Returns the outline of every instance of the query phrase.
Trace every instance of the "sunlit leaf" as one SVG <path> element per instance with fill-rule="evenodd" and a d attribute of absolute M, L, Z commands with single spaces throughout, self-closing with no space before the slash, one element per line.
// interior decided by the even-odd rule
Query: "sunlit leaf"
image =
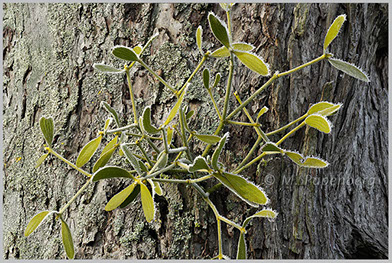
<path fill-rule="evenodd" d="M 319 158 L 313 157 L 307 157 L 303 163 L 302 164 L 303 167 L 314 168 L 324 168 L 328 166 L 328 162 Z"/>
<path fill-rule="evenodd" d="M 174 128 L 170 127 L 168 127 L 167 132 L 167 141 L 168 145 L 171 145 L 172 140 L 174 131 Z"/>
<path fill-rule="evenodd" d="M 269 142 L 268 142 L 262 147 L 262 151 L 266 153 L 282 153 L 282 149 L 278 147 L 275 143 Z"/>
<path fill-rule="evenodd" d="M 313 105 L 309 108 L 308 113 L 309 115 L 317 113 L 323 116 L 329 116 L 336 112 L 336 111 L 340 109 L 341 105 L 342 104 L 336 104 L 324 101 L 320 102 L 319 102 Z"/>
<path fill-rule="evenodd" d="M 102 151 L 100 156 L 102 156 L 108 151 L 112 149 L 112 148 L 116 146 L 118 140 L 118 136 L 115 136 L 104 148 Z"/>
<path fill-rule="evenodd" d="M 62 240 L 64 248 L 69 259 L 73 259 L 74 257 L 74 246 L 72 236 L 69 228 L 66 222 L 60 217 L 61 221 L 61 228 Z"/>
<path fill-rule="evenodd" d="M 237 259 L 247 259 L 247 251 L 245 239 L 245 233 L 241 232 L 239 238 L 237 253 Z"/>
<path fill-rule="evenodd" d="M 323 116 L 316 114 L 314 114 L 309 116 L 305 119 L 305 123 L 311 127 L 315 128 L 322 132 L 326 133 L 330 133 L 331 131 L 331 125 L 329 121 Z"/>
<path fill-rule="evenodd" d="M 150 183 L 152 190 L 153 188 L 153 194 L 158 194 L 156 195 L 162 196 L 162 190 L 160 186 L 159 182 L 153 181 L 152 179 L 148 179 L 146 180 Z"/>
<path fill-rule="evenodd" d="M 214 35 L 224 46 L 228 48 L 230 47 L 230 43 L 228 30 L 226 24 L 222 21 L 214 14 L 211 11 L 208 16 L 208 19 L 210 27 Z"/>
<path fill-rule="evenodd" d="M 49 146 L 50 147 L 52 147 L 53 136 L 54 134 L 54 125 L 53 118 L 51 117 L 48 118 L 42 117 L 40 119 L 40 127 L 45 139 L 45 140 Z"/>
<path fill-rule="evenodd" d="M 255 47 L 252 45 L 247 43 L 239 42 L 237 43 L 233 43 L 232 47 L 233 47 L 234 50 L 243 51 L 250 51 L 254 49 Z"/>
<path fill-rule="evenodd" d="M 102 168 L 101 168 L 96 172 L 95 172 L 93 176 L 93 182 L 104 179 L 121 177 L 128 178 L 134 178 L 128 171 L 122 168 L 114 166 L 107 166 Z"/>
<path fill-rule="evenodd" d="M 324 44 L 324 48 L 323 46 L 324 51 L 325 51 L 332 41 L 335 39 L 339 32 L 342 26 L 346 19 L 346 15 L 341 15 L 337 17 L 331 25 L 325 37 Z"/>
<path fill-rule="evenodd" d="M 134 47 L 133 50 L 137 55 L 140 55 L 143 50 L 143 47 L 140 45 L 138 45 Z"/>
<path fill-rule="evenodd" d="M 132 192 L 124 201 L 120 206 L 120 208 L 124 208 L 136 198 L 140 192 L 140 186 L 138 183 L 134 188 Z"/>
<path fill-rule="evenodd" d="M 93 64 L 93 66 L 95 69 L 104 73 L 109 73 L 116 74 L 124 72 L 124 70 L 122 69 L 118 69 L 108 65 L 106 65 L 102 63 L 97 63 Z"/>
<path fill-rule="evenodd" d="M 193 163 L 194 164 L 189 165 L 189 172 L 193 173 L 196 172 L 209 172 L 210 168 L 207 163 L 207 162 L 204 157 L 200 156 L 196 157 Z"/>
<path fill-rule="evenodd" d="M 203 79 L 204 87 L 207 89 L 209 89 L 210 75 L 209 71 L 206 67 L 203 72 Z"/>
<path fill-rule="evenodd" d="M 219 142 L 221 138 L 219 136 L 213 135 L 207 135 L 199 134 L 195 134 L 196 137 L 200 140 L 208 144 L 214 144 Z"/>
<path fill-rule="evenodd" d="M 113 118 L 108 118 L 105 122 L 104 131 L 106 132 L 110 125 L 113 120 Z"/>
<path fill-rule="evenodd" d="M 211 160 L 211 164 L 214 169 L 218 171 L 219 170 L 218 161 L 220 155 L 222 151 L 227 139 L 229 135 L 229 133 L 226 133 L 221 139 L 212 156 Z"/>
<path fill-rule="evenodd" d="M 106 212 L 107 211 L 111 211 L 115 209 L 121 205 L 128 197 L 133 191 L 137 183 L 135 182 L 133 183 L 111 198 L 105 207 Z"/>
<path fill-rule="evenodd" d="M 115 46 L 112 50 L 112 54 L 118 58 L 128 61 L 137 61 L 139 58 L 137 54 L 136 54 L 134 50 L 124 46 Z"/>
<path fill-rule="evenodd" d="M 235 51 L 234 52 L 234 53 L 243 64 L 250 69 L 255 72 L 263 76 L 268 76 L 269 74 L 269 69 L 268 65 L 264 63 L 264 62 L 261 58 L 254 54 L 249 52 Z"/>
<path fill-rule="evenodd" d="M 147 107 L 144 109 L 143 116 L 143 127 L 148 133 L 153 134 L 159 133 L 159 130 L 151 124 L 151 107 Z"/>
<path fill-rule="evenodd" d="M 256 122 L 258 122 L 258 119 L 264 114 L 268 111 L 268 107 L 264 106 L 259 112 L 257 116 Z"/>
<path fill-rule="evenodd" d="M 140 184 L 140 189 L 142 205 L 144 214 L 147 221 L 148 222 L 154 221 L 153 220 L 155 216 L 155 211 L 154 202 L 150 192 L 145 184 Z"/>
<path fill-rule="evenodd" d="M 110 150 L 106 151 L 103 155 L 101 154 L 99 158 L 96 162 L 93 167 L 93 173 L 94 173 L 100 168 L 106 165 L 112 156 L 114 152 L 116 149 L 116 147 L 112 147 Z"/>
<path fill-rule="evenodd" d="M 141 176 L 143 174 L 140 168 L 138 160 L 132 153 L 131 151 L 126 145 L 122 144 L 120 146 L 126 158 L 131 164 L 132 166 L 138 174 L 139 175 Z"/>
<path fill-rule="evenodd" d="M 331 58 L 329 58 L 328 61 L 331 65 L 337 69 L 342 71 L 347 74 L 353 77 L 362 81 L 369 82 L 371 82 L 370 81 L 367 75 L 360 69 L 354 65 L 345 61 L 337 59 Z"/>
<path fill-rule="evenodd" d="M 184 99 L 187 89 L 187 87 L 186 87 L 179 98 L 178 99 L 176 103 L 170 112 L 165 122 L 164 121 L 164 126 L 168 125 L 174 118 L 176 115 Z"/>
<path fill-rule="evenodd" d="M 81 167 L 87 163 L 91 158 L 96 151 L 100 144 L 102 139 L 102 137 L 101 135 L 96 138 L 92 140 L 85 145 L 80 152 L 76 161 L 76 165 L 77 167 Z"/>
<path fill-rule="evenodd" d="M 44 154 L 37 160 L 35 168 L 37 168 L 42 164 L 49 154 L 50 153 L 45 153 L 47 154 Z"/>
<path fill-rule="evenodd" d="M 214 175 L 217 179 L 234 193 L 246 202 L 252 206 L 256 207 L 260 205 L 265 205 L 268 201 L 266 194 L 258 187 L 241 176 L 239 175 L 227 173 L 215 173 Z"/>
<path fill-rule="evenodd" d="M 218 84 L 221 78 L 221 77 L 220 73 L 217 73 L 215 79 L 214 84 L 212 88 L 215 88 Z"/>
<path fill-rule="evenodd" d="M 101 105 L 101 106 L 108 112 L 112 115 L 117 125 L 117 127 L 121 127 L 120 126 L 118 115 L 116 111 L 107 103 L 103 101 L 102 100 Z"/>
<path fill-rule="evenodd" d="M 196 42 L 200 52 L 202 53 L 200 54 L 203 54 L 202 47 L 202 28 L 200 25 L 197 29 L 196 34 Z"/>
<path fill-rule="evenodd" d="M 223 47 L 217 49 L 210 54 L 210 56 L 217 58 L 227 57 L 230 56 L 230 53 L 228 49 L 224 46 L 221 46 Z"/>
<path fill-rule="evenodd" d="M 286 150 L 285 153 L 292 161 L 299 165 L 302 165 L 304 158 L 300 153 L 289 151 Z"/>
<path fill-rule="evenodd" d="M 32 233 L 39 227 L 46 217 L 50 215 L 52 213 L 49 211 L 42 211 L 34 216 L 29 222 L 25 230 L 24 235 L 25 236 L 27 237 L 28 236 Z"/>
<path fill-rule="evenodd" d="M 243 227 L 245 227 L 249 222 L 252 218 L 260 217 L 272 219 L 275 219 L 278 214 L 278 213 L 268 208 L 255 213 L 255 214 L 245 219 L 244 224 L 243 222 Z"/>

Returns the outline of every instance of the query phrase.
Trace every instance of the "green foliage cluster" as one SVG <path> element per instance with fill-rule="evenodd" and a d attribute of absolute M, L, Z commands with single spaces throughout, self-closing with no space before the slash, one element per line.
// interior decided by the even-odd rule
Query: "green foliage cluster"
<path fill-rule="evenodd" d="M 111 178 L 125 178 L 129 180 L 129 185 L 111 198 L 104 208 L 107 212 L 119 207 L 124 208 L 140 195 L 146 222 L 152 222 L 155 217 L 154 195 L 163 195 L 160 183 L 181 183 L 193 186 L 213 211 L 217 221 L 218 232 L 218 259 L 226 258 L 222 251 L 221 222 L 231 225 L 240 231 L 237 259 L 246 259 L 247 253 L 245 238 L 247 224 L 252 218 L 263 217 L 274 219 L 278 213 L 269 208 L 264 208 L 249 217 L 240 225 L 221 215 L 209 198 L 209 193 L 199 183 L 214 178 L 251 206 L 258 207 L 268 205 L 268 197 L 261 188 L 240 175 L 243 170 L 270 154 L 280 154 L 286 156 L 299 166 L 313 168 L 323 168 L 328 166 L 328 162 L 316 157 L 305 156 L 295 151 L 284 149 L 280 147 L 284 140 L 306 125 L 327 134 L 331 132 L 331 124 L 327 117 L 337 112 L 342 105 L 323 101 L 312 105 L 304 115 L 277 130 L 267 133 L 262 130 L 259 120 L 269 108 L 263 107 L 254 120 L 245 107 L 276 79 L 292 73 L 312 64 L 325 60 L 338 69 L 360 80 L 369 81 L 367 76 L 358 68 L 346 62 L 334 58 L 326 51 L 339 32 L 345 19 L 345 15 L 338 16 L 329 29 L 325 38 L 323 54 L 316 59 L 283 73 L 275 72 L 270 79 L 243 102 L 235 92 L 234 94 L 239 104 L 234 110 L 230 111 L 229 99 L 232 94 L 232 83 L 234 63 L 234 57 L 251 70 L 263 76 L 270 75 L 269 67 L 260 57 L 251 52 L 255 47 L 251 44 L 232 41 L 231 10 L 234 4 L 221 4 L 227 15 L 227 24 L 214 14 L 209 12 L 208 18 L 210 29 L 222 46 L 214 51 L 203 52 L 202 26 L 196 30 L 196 42 L 202 58 L 196 69 L 182 87 L 174 88 L 151 69 L 142 59 L 144 51 L 156 36 L 152 37 L 144 46 L 138 45 L 133 48 L 115 46 L 111 52 L 114 56 L 127 62 L 122 70 L 103 64 L 94 64 L 95 69 L 105 73 L 126 74 L 131 98 L 134 119 L 132 124 L 121 127 L 117 111 L 105 102 L 100 103 L 110 116 L 96 138 L 87 143 L 80 152 L 75 164 L 58 154 L 53 147 L 54 124 L 52 118 L 40 118 L 40 127 L 47 143 L 46 152 L 37 162 L 37 168 L 50 153 L 86 176 L 88 181 L 60 211 L 43 211 L 33 217 L 27 226 L 24 236 L 29 236 L 44 220 L 53 214 L 61 221 L 61 231 L 64 248 L 68 258 L 74 258 L 74 247 L 70 230 L 62 215 L 69 206 L 86 188 L 90 183 Z M 219 73 L 215 76 L 212 86 L 209 69 L 204 69 L 202 73 L 204 86 L 210 97 L 220 121 L 214 134 L 201 134 L 189 127 L 188 123 L 194 112 L 183 105 L 187 90 L 193 78 L 202 68 L 205 61 L 211 59 L 228 59 L 230 64 L 223 109 L 219 108 L 214 98 L 214 89 L 222 79 Z M 130 78 L 130 69 L 137 63 L 142 65 L 176 96 L 177 100 L 163 124 L 158 126 L 152 122 L 150 106 L 144 109 L 142 116 L 138 116 Z M 258 135 L 258 139 L 245 158 L 233 171 L 229 171 L 219 160 L 223 149 L 229 138 L 229 134 L 220 135 L 223 128 L 227 124 L 252 126 Z M 94 165 L 91 173 L 80 168 L 88 163 L 101 144 L 103 137 L 108 141 Z M 205 144 L 204 152 L 196 157 L 189 145 L 190 140 L 199 140 Z M 123 156 L 124 167 L 107 165 L 115 153 Z M 269 136 L 280 133 L 298 122 L 299 124 L 275 142 L 270 141 Z M 250 122 L 240 122 L 232 120 L 242 110 L 248 118 Z M 177 147 L 172 141 L 174 135 L 181 139 L 182 145 Z M 263 153 L 251 160 L 254 152 L 260 146 Z M 178 123 L 172 123 L 178 115 Z M 211 147 L 215 147 L 213 152 L 210 152 Z"/>

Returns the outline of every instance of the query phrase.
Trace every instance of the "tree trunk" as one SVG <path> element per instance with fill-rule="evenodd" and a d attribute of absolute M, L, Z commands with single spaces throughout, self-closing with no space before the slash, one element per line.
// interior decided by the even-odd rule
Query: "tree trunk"
<path fill-rule="evenodd" d="M 283 143 L 281 147 L 328 160 L 331 166 L 322 170 L 299 168 L 286 157 L 274 155 L 244 171 L 244 176 L 264 188 L 271 201 L 269 205 L 279 213 L 275 222 L 254 218 L 247 230 L 248 259 L 297 258 L 330 259 L 353 258 L 388 258 L 388 179 L 387 167 L 388 145 L 387 141 L 388 105 L 388 4 L 237 4 L 232 11 L 233 39 L 253 44 L 272 70 L 283 72 L 322 55 L 324 37 L 334 18 L 343 13 L 347 14 L 347 20 L 330 48 L 334 56 L 357 65 L 369 74 L 371 83 L 362 82 L 338 71 L 325 60 L 278 80 L 247 107 L 253 117 L 264 105 L 270 109 L 262 118 L 262 127 L 267 133 L 305 114 L 310 105 L 321 100 L 344 103 L 338 114 L 330 118 L 334 125 L 331 135 L 324 135 L 314 129 L 303 128 Z M 210 10 L 225 19 L 224 12 L 218 4 L 4 4 L 3 56 L 4 84 L 3 92 L 4 184 L 4 257 L 21 259 L 66 258 L 62 247 L 59 222 L 52 218 L 26 239 L 22 234 L 28 222 L 37 212 L 44 210 L 59 210 L 78 190 L 87 179 L 53 156 L 36 170 L 35 161 L 43 154 L 44 140 L 37 123 L 41 116 L 52 115 L 55 121 L 54 147 L 66 158 L 75 161 L 79 150 L 102 129 L 108 114 L 98 105 L 105 100 L 120 113 L 122 124 L 132 123 L 132 111 L 125 75 L 105 75 L 93 70 L 92 64 L 103 61 L 121 67 L 122 63 L 110 54 L 111 48 L 118 44 L 129 46 L 144 45 L 155 29 L 160 33 L 149 50 L 146 61 L 171 84 L 183 84 L 201 59 L 195 41 L 195 31 L 200 24 L 203 28 L 203 50 L 214 50 L 220 46 L 209 29 L 207 15 Z M 154 197 L 158 211 L 155 222 L 148 224 L 145 220 L 139 199 L 126 208 L 107 212 L 102 209 L 111 197 L 126 186 L 126 180 L 111 179 L 93 184 L 70 207 L 64 215 L 72 231 L 77 258 L 147 259 L 156 258 L 209 258 L 218 254 L 216 222 L 212 211 L 193 188 L 182 185 L 162 184 L 164 197 Z M 143 68 L 139 67 L 131 73 L 139 114 L 145 106 L 152 105 L 154 123 L 161 124 L 176 99 Z M 192 82 L 185 100 L 196 113 L 190 125 L 202 133 L 214 133 L 218 120 L 198 73 Z M 242 160 L 258 138 L 252 127 L 229 126 L 230 140 L 225 149 L 222 159 L 231 171 Z M 239 223 L 257 211 L 222 187 L 210 196 L 223 215 Z M 236 60 L 233 87 L 244 100 L 269 79 L 250 71 Z M 206 64 L 213 74 L 220 72 L 223 78 L 214 93 L 219 105 L 223 105 L 228 63 L 227 59 L 211 59 Z M 223 223 L 223 253 L 235 259 L 239 232 Z M 201 152 L 203 145 L 193 144 L 196 153 Z M 232 109 L 238 105 L 233 95 L 230 104 Z M 235 120 L 247 121 L 243 113 Z M 216 181 L 209 181 L 204 187 L 212 187 Z M 90 162 L 85 169 L 91 169 L 94 162 Z M 270 137 L 276 142 L 279 135 Z M 119 158 L 111 163 L 120 164 Z"/>

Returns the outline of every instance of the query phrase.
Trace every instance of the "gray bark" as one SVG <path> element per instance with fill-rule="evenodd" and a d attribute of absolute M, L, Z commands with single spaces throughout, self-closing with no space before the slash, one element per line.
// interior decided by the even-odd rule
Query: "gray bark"
<path fill-rule="evenodd" d="M 324 61 L 278 80 L 246 108 L 254 115 L 265 105 L 270 109 L 263 119 L 264 130 L 271 131 L 306 113 L 310 104 L 323 100 L 344 103 L 337 116 L 330 117 L 335 126 L 329 136 L 311 129 L 302 129 L 282 144 L 282 148 L 297 150 L 306 155 L 315 155 L 329 161 L 331 165 L 323 170 L 297 168 L 287 157 L 273 156 L 245 171 L 244 176 L 264 188 L 271 201 L 269 206 L 280 213 L 274 222 L 254 218 L 247 232 L 248 258 L 331 258 L 388 258 L 388 179 L 387 175 L 388 71 L 388 4 L 237 4 L 233 10 L 234 40 L 252 43 L 274 72 L 288 70 L 321 55 L 324 36 L 334 18 L 343 13 L 347 13 L 347 21 L 329 49 L 335 56 L 359 66 L 370 75 L 371 83 L 363 83 L 334 69 Z M 209 10 L 224 18 L 224 12 L 216 4 L 12 4 L 4 4 L 3 56 L 3 89 L 4 175 L 3 208 L 4 257 L 21 259 L 66 258 L 61 243 L 59 223 L 52 218 L 28 238 L 22 236 L 27 223 L 40 210 L 59 210 L 85 182 L 85 177 L 51 156 L 39 169 L 34 169 L 35 162 L 43 152 L 44 139 L 39 130 L 38 120 L 41 116 L 52 115 L 55 121 L 55 148 L 64 156 L 75 162 L 79 150 L 102 129 L 107 115 L 99 106 L 100 101 L 107 101 L 120 113 L 123 125 L 133 121 L 129 94 L 124 75 L 104 75 L 92 70 L 93 63 L 103 61 L 121 67 L 121 63 L 110 54 L 111 47 L 118 44 L 129 46 L 144 44 L 157 28 L 161 34 L 153 43 L 146 61 L 171 84 L 184 83 L 200 59 L 195 42 L 195 29 L 202 24 L 205 51 L 219 47 L 208 28 L 207 17 Z M 102 210 L 108 200 L 126 185 L 125 180 L 108 180 L 90 186 L 64 214 L 72 232 L 76 249 L 76 258 L 208 258 L 217 255 L 217 230 L 213 213 L 193 189 L 182 185 L 163 185 L 164 197 L 155 197 L 158 213 L 155 221 L 149 225 L 144 219 L 140 200 L 134 201 L 129 207 L 109 212 Z M 146 105 L 152 105 L 155 122 L 160 124 L 176 99 L 142 67 L 132 77 L 139 113 Z M 190 124 L 203 133 L 213 133 L 218 122 L 199 75 L 193 80 L 186 100 L 198 116 Z M 231 170 L 242 160 L 256 139 L 256 133 L 249 127 L 229 126 L 230 142 L 225 148 L 223 160 Z M 240 222 L 258 210 L 248 206 L 223 187 L 210 196 L 221 213 L 234 221 Z M 233 88 L 245 99 L 268 79 L 249 71 L 237 61 Z M 215 93 L 218 103 L 222 106 L 228 65 L 227 60 L 209 59 L 207 63 L 213 74 L 222 73 L 222 80 Z M 223 252 L 234 259 L 239 232 L 223 224 Z M 197 153 L 201 151 L 201 145 L 193 145 Z M 231 110 L 238 104 L 232 97 Z M 85 169 L 91 169 L 94 162 L 90 162 Z M 243 114 L 236 119 L 246 121 Z"/>

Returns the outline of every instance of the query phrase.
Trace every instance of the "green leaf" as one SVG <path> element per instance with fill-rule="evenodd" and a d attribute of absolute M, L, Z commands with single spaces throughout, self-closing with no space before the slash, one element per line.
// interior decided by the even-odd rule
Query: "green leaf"
<path fill-rule="evenodd" d="M 200 156 L 196 157 L 193 163 L 193 164 L 190 165 L 188 170 L 192 173 L 197 172 L 209 172 L 210 168 L 207 163 L 206 159 L 204 158 L 205 157 Z"/>
<path fill-rule="evenodd" d="M 47 157 L 49 154 L 50 153 L 45 153 L 47 154 L 44 154 L 37 160 L 35 168 L 38 168 L 43 162 Z"/>
<path fill-rule="evenodd" d="M 268 111 L 268 107 L 264 106 L 260 111 L 257 116 L 256 122 L 258 122 L 258 119 L 264 114 Z"/>
<path fill-rule="evenodd" d="M 213 135 L 209 135 L 195 134 L 196 137 L 200 140 L 208 144 L 214 144 L 219 142 L 221 138 L 219 136 Z"/>
<path fill-rule="evenodd" d="M 240 51 L 250 51 L 254 49 L 255 47 L 252 45 L 247 43 L 239 42 L 237 43 L 233 43 L 233 49 Z"/>
<path fill-rule="evenodd" d="M 229 9 L 229 4 L 227 3 L 219 3 L 222 9 L 223 9 L 227 12 Z"/>
<path fill-rule="evenodd" d="M 315 128 L 322 132 L 326 133 L 330 133 L 331 131 L 331 125 L 329 121 L 323 116 L 316 114 L 314 114 L 309 116 L 305 119 L 305 123 L 311 127 Z"/>
<path fill-rule="evenodd" d="M 119 178 L 117 177 L 129 178 L 133 179 L 134 177 L 126 170 L 122 168 L 114 166 L 107 166 L 102 168 L 101 168 L 96 172 L 95 172 L 93 176 L 93 180 L 94 182 L 99 180 L 111 178 Z"/>
<path fill-rule="evenodd" d="M 178 99 L 176 103 L 170 112 L 168 116 L 168 117 L 164 123 L 164 126 L 168 125 L 174 118 L 176 115 L 184 99 L 187 89 L 187 87 L 186 87 L 179 98 Z"/>
<path fill-rule="evenodd" d="M 34 216 L 29 222 L 25 230 L 24 235 L 26 237 L 33 233 L 41 224 L 47 216 L 54 212 L 46 211 L 42 211 Z"/>
<path fill-rule="evenodd" d="M 107 103 L 103 101 L 102 100 L 101 105 L 102 107 L 111 114 L 115 121 L 117 125 L 117 127 L 121 127 L 120 126 L 118 115 L 116 111 Z"/>
<path fill-rule="evenodd" d="M 147 180 L 150 184 L 153 190 L 153 195 L 156 194 L 160 196 L 162 196 L 162 190 L 160 186 L 159 182 L 154 181 L 150 179 L 147 179 Z"/>
<path fill-rule="evenodd" d="M 120 208 L 124 208 L 129 204 L 137 197 L 140 192 L 140 186 L 138 183 L 134 188 L 134 190 L 132 192 L 125 200 L 120 206 Z"/>
<path fill-rule="evenodd" d="M 203 72 L 203 79 L 204 87 L 207 89 L 209 89 L 210 75 L 209 71 L 206 67 Z"/>
<path fill-rule="evenodd" d="M 106 65 L 102 63 L 97 63 L 93 64 L 93 66 L 95 69 L 104 73 L 109 73 L 116 74 L 124 72 L 124 70 L 122 69 L 118 69 L 108 65 Z"/>
<path fill-rule="evenodd" d="M 164 168 L 167 164 L 168 160 L 168 154 L 163 151 L 158 155 L 157 160 L 158 160 L 156 164 L 155 165 L 156 167 L 160 169 L 160 168 Z"/>
<path fill-rule="evenodd" d="M 133 183 L 111 198 L 105 207 L 106 212 L 107 211 L 111 211 L 115 209 L 121 205 L 128 197 L 133 191 L 135 186 L 137 183 L 135 182 Z"/>
<path fill-rule="evenodd" d="M 117 136 L 111 140 L 104 148 L 102 151 L 100 156 L 102 156 L 107 152 L 116 146 L 118 138 L 118 136 Z"/>
<path fill-rule="evenodd" d="M 346 19 L 346 15 L 341 15 L 337 17 L 331 25 L 325 37 L 324 44 L 324 48 L 323 46 L 324 52 L 325 52 L 327 48 L 334 39 L 335 39 L 339 32 L 342 26 Z"/>
<path fill-rule="evenodd" d="M 262 150 L 263 152 L 272 154 L 277 153 L 283 153 L 283 150 L 276 145 L 276 144 L 271 142 L 267 142 L 262 148 Z"/>
<path fill-rule="evenodd" d="M 134 47 L 133 50 L 137 55 L 140 55 L 143 50 L 143 47 L 140 45 L 138 45 Z"/>
<path fill-rule="evenodd" d="M 302 165 L 304 158 L 300 153 L 289 151 L 286 150 L 285 153 L 292 161 L 299 165 Z"/>
<path fill-rule="evenodd" d="M 152 125 L 151 122 L 151 107 L 147 107 L 144 109 L 143 116 L 143 127 L 148 133 L 153 134 L 159 133 L 159 130 Z"/>
<path fill-rule="evenodd" d="M 168 127 L 167 130 L 167 141 L 168 145 L 171 145 L 172 140 L 174 131 L 174 128 L 170 127 Z"/>
<path fill-rule="evenodd" d="M 214 14 L 211 11 L 208 16 L 208 19 L 210 27 L 214 35 L 224 46 L 228 48 L 230 47 L 230 43 L 228 30 L 226 24 L 222 21 Z"/>
<path fill-rule="evenodd" d="M 328 166 L 329 165 L 326 161 L 319 158 L 313 157 L 307 157 L 304 162 L 303 162 L 301 166 L 309 168 L 324 168 Z"/>
<path fill-rule="evenodd" d="M 141 172 L 148 172 L 148 168 L 147 167 L 143 162 L 144 161 L 138 160 L 139 165 L 141 170 L 143 171 Z"/>
<path fill-rule="evenodd" d="M 215 88 L 218 84 L 221 78 L 220 72 L 219 74 L 218 72 L 215 78 L 214 84 L 212 88 Z"/>
<path fill-rule="evenodd" d="M 146 220 L 149 222 L 153 221 L 153 220 L 155 216 L 155 211 L 154 202 L 150 192 L 145 184 L 140 184 L 142 206 Z"/>
<path fill-rule="evenodd" d="M 114 147 L 104 153 L 103 155 L 101 154 L 99 158 L 96 162 L 93 167 L 93 173 L 94 173 L 100 168 L 106 165 L 112 156 L 114 152 L 116 149 L 116 147 Z"/>
<path fill-rule="evenodd" d="M 196 34 L 196 42 L 200 52 L 202 53 L 200 54 L 203 54 L 202 47 L 202 28 L 200 25 L 197 29 Z"/>
<path fill-rule="evenodd" d="M 76 165 L 77 167 L 81 167 L 87 163 L 91 158 L 96 151 L 99 146 L 101 142 L 102 137 L 101 135 L 87 143 L 82 149 L 79 154 L 76 161 Z"/>
<path fill-rule="evenodd" d="M 330 58 L 329 57 L 328 61 L 331 65 L 337 69 L 342 71 L 347 74 L 353 77 L 362 81 L 369 82 L 371 82 L 370 81 L 367 75 L 360 69 L 354 65 L 349 63 L 342 60 Z"/>
<path fill-rule="evenodd" d="M 267 76 L 270 74 L 268 65 L 264 63 L 264 62 L 261 58 L 254 54 L 249 52 L 235 51 L 234 52 L 234 53 L 243 64 L 250 69 L 255 72 L 263 76 Z"/>
<path fill-rule="evenodd" d="M 138 175 L 142 176 L 143 174 L 140 168 L 138 160 L 132 153 L 128 147 L 126 145 L 122 144 L 120 146 L 126 158 L 131 164 L 133 168 L 134 168 Z"/>
<path fill-rule="evenodd" d="M 245 219 L 244 224 L 243 222 L 243 227 L 247 227 L 246 226 L 252 218 L 259 217 L 268 218 L 272 219 L 276 218 L 277 214 L 278 213 L 272 210 L 267 208 L 268 209 L 264 209 Z"/>
<path fill-rule="evenodd" d="M 247 259 L 247 250 L 245 240 L 245 233 L 241 232 L 240 235 L 238 244 L 237 255 L 237 259 Z"/>
<path fill-rule="evenodd" d="M 194 111 L 193 110 L 189 111 L 186 115 L 186 120 L 188 120 L 194 115 Z"/>
<path fill-rule="evenodd" d="M 212 156 L 211 160 L 211 164 L 214 169 L 218 171 L 219 170 L 218 161 L 220 155 L 222 151 L 227 139 L 229 135 L 228 131 L 220 140 L 220 141 Z"/>
<path fill-rule="evenodd" d="M 139 58 L 137 54 L 136 54 L 134 50 L 124 46 L 115 46 L 112 50 L 112 54 L 118 58 L 128 61 L 137 61 Z"/>
<path fill-rule="evenodd" d="M 217 49 L 210 54 L 210 56 L 217 58 L 227 57 L 230 56 L 230 53 L 228 49 L 224 46 L 221 46 L 223 47 Z"/>
<path fill-rule="evenodd" d="M 66 222 L 60 217 L 61 221 L 61 228 L 62 240 L 64 248 L 69 259 L 73 259 L 74 257 L 74 246 L 71 233 L 69 228 Z"/>
<path fill-rule="evenodd" d="M 256 207 L 260 205 L 265 205 L 268 201 L 266 194 L 262 190 L 252 183 L 248 181 L 239 175 L 227 173 L 215 173 L 214 175 L 217 179 L 234 193 L 250 205 Z"/>
<path fill-rule="evenodd" d="M 46 141 L 50 148 L 51 146 L 52 148 L 52 144 L 54 132 L 54 125 L 53 118 L 51 117 L 48 118 L 42 117 L 40 119 L 40 127 Z"/>
<path fill-rule="evenodd" d="M 106 132 L 110 125 L 113 120 L 113 118 L 109 118 L 105 121 L 104 132 Z"/>
<path fill-rule="evenodd" d="M 341 104 L 336 104 L 324 101 L 323 101 L 315 104 L 310 107 L 307 113 L 308 113 L 308 115 L 314 114 L 316 113 L 326 117 L 331 115 L 341 108 Z"/>

